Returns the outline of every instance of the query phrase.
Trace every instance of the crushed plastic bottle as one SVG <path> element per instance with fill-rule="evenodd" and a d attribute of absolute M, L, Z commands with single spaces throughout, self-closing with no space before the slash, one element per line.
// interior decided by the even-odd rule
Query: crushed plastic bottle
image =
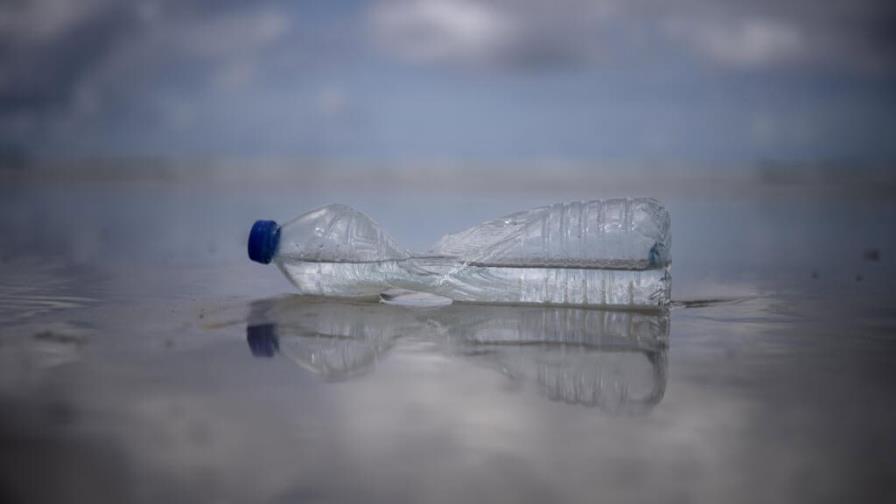
<path fill-rule="evenodd" d="M 280 226 L 275 221 L 257 221 L 249 234 L 249 258 L 265 264 L 274 262 L 302 294 L 341 297 L 373 297 L 394 288 L 430 293 L 457 301 L 483 303 L 588 305 L 640 308 L 661 308 L 669 304 L 671 284 L 669 271 L 671 242 L 669 213 L 654 199 L 638 198 L 556 204 L 511 214 L 457 233 L 446 235 L 426 254 L 412 254 L 400 246 L 365 214 L 344 205 L 330 205 L 310 212 Z"/>

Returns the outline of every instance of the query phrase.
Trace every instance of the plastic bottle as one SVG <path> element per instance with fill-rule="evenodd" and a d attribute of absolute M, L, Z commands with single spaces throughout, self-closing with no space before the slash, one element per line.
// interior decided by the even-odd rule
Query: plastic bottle
<path fill-rule="evenodd" d="M 274 262 L 302 294 L 343 297 L 373 297 L 388 289 L 395 288 L 426 292 L 463 302 L 492 303 L 523 303 L 661 308 L 669 303 L 671 282 L 669 271 L 671 242 L 669 213 L 654 199 L 615 199 L 611 200 L 557 204 L 511 214 L 444 237 L 426 254 L 412 254 L 401 247 L 365 214 L 344 205 L 330 205 L 305 214 L 280 226 L 275 221 L 257 221 L 250 232 L 248 248 L 250 259 L 266 264 Z"/>

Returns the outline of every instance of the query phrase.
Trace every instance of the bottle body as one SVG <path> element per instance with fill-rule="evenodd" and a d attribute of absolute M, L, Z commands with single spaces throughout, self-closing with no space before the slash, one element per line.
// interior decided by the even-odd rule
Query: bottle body
<path fill-rule="evenodd" d="M 412 254 L 403 249 L 364 214 L 341 205 L 333 205 L 310 212 L 278 228 L 279 241 L 272 259 L 302 294 L 341 297 L 374 297 L 391 287 L 428 292 L 462 302 L 523 304 L 586 305 L 659 309 L 669 303 L 671 289 L 669 215 L 655 200 L 629 199 L 559 204 L 509 215 L 442 238 L 428 254 Z"/>

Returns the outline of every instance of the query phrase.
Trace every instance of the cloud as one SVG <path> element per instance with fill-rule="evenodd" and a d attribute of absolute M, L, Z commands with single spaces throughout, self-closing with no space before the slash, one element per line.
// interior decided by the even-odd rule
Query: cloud
<path fill-rule="evenodd" d="M 189 57 L 230 59 L 251 54 L 282 37 L 289 30 L 289 20 L 284 13 L 266 4 L 252 9 L 236 8 L 223 1 L 220 8 L 205 12 L 200 9 L 205 2 L 198 0 L 183 2 L 119 2 L 112 0 L 90 0 L 75 3 L 61 0 L 34 0 L 0 6 L 0 73 L 4 77 L 0 82 L 0 100 L 5 108 L 19 104 L 30 107 L 41 101 L 51 102 L 68 97 L 78 81 L 95 72 L 123 52 L 150 58 L 131 62 L 134 67 L 163 60 L 171 61 Z"/>
<path fill-rule="evenodd" d="M 89 2 L 80 10 L 49 0 L 40 0 L 34 3 L 24 2 L 13 7 L 7 6 L 1 18 L 5 20 L 0 28 L 0 77 L 0 112 L 13 112 L 23 109 L 32 110 L 67 102 L 72 96 L 76 82 L 106 56 L 119 40 L 134 27 L 134 20 L 125 15 L 116 6 L 101 8 L 97 2 Z"/>
<path fill-rule="evenodd" d="M 545 2 L 528 1 L 436 0 L 392 0 L 373 3 L 369 11 L 369 20 L 375 44 L 385 52 L 405 61 L 427 64 L 451 64 L 516 68 L 550 67 L 580 64 L 602 52 L 594 29 L 615 10 L 614 0 L 594 1 L 568 0 L 558 6 Z"/>
<path fill-rule="evenodd" d="M 698 53 L 720 64 L 741 67 L 761 66 L 775 63 L 797 61 L 806 56 L 808 48 L 803 35 L 799 27 L 783 21 L 768 19 L 736 19 L 726 22 L 719 22 L 671 19 L 666 24 L 669 35 L 673 38 L 685 41 Z"/>
<path fill-rule="evenodd" d="M 58 0 L 35 0 L 0 6 L 0 134 L 19 142 L 27 142 L 29 138 L 70 135 L 73 129 L 89 128 L 88 120 L 104 113 L 111 115 L 122 114 L 127 106 L 158 101 L 152 96 L 170 92 L 171 88 L 182 87 L 185 93 L 203 95 L 204 91 L 245 89 L 259 74 L 259 66 L 268 63 L 270 51 L 285 40 L 292 28 L 290 13 L 271 2 L 250 5 L 234 1 L 209 2 L 205 0 L 121 2 L 113 0 L 90 0 L 75 3 Z M 170 107 L 160 107 L 157 112 L 160 118 L 172 117 Z M 177 124 L 183 125 L 185 114 L 177 113 Z"/>
<path fill-rule="evenodd" d="M 375 7 L 372 12 L 373 27 L 380 42 L 387 49 L 408 60 L 422 62 L 459 61 L 479 62 L 499 57 L 513 42 L 514 32 L 511 20 L 490 5 L 467 0 L 424 0 L 411 2 L 391 2 Z"/>
<path fill-rule="evenodd" d="M 23 2 L 11 2 L 0 4 L 0 35 L 7 39 L 14 38 L 24 42 L 38 43 L 54 39 L 85 20 L 97 14 L 102 7 L 103 2 L 99 0 L 86 0 L 78 2 L 72 2 L 65 0 L 32 0 Z"/>
<path fill-rule="evenodd" d="M 696 55 L 708 64 L 724 67 L 762 69 L 783 63 L 805 66 L 823 65 L 851 69 L 893 69 L 896 50 L 896 39 L 884 26 L 896 25 L 896 10 L 883 0 L 858 0 L 854 2 L 829 2 L 822 5 L 810 0 L 759 1 L 746 3 L 733 1 L 693 0 L 666 1 L 654 0 L 557 0 L 550 2 L 531 0 L 382 0 L 374 3 L 368 14 L 375 42 L 385 53 L 411 63 L 490 64 L 497 67 L 578 66 L 617 60 L 637 64 L 659 57 L 671 47 L 684 54 Z"/>
<path fill-rule="evenodd" d="M 850 2 L 827 2 L 822 4 L 806 0 L 790 0 L 785 2 L 722 3 L 716 8 L 703 8 L 671 13 L 661 21 L 662 32 L 673 42 L 682 43 L 684 48 L 716 65 L 744 69 L 763 69 L 787 64 L 794 69 L 824 68 L 844 73 L 888 73 L 896 71 L 896 36 L 882 26 L 896 24 L 896 8 L 880 0 L 857 0 Z"/>

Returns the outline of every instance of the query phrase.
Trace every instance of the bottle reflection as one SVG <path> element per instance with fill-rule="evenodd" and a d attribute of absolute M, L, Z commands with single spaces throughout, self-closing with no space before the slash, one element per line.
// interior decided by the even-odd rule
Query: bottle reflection
<path fill-rule="evenodd" d="M 252 304 L 247 326 L 247 341 L 253 356 L 266 359 L 281 354 L 329 382 L 350 379 L 370 373 L 380 358 L 402 337 L 425 338 L 436 351 L 462 357 L 501 373 L 517 384 L 534 383 L 540 394 L 553 401 L 599 408 L 610 413 L 633 414 L 647 412 L 662 400 L 666 388 L 669 312 L 649 313 L 562 307 L 471 305 L 456 304 L 435 309 L 418 309 L 380 304 L 307 299 L 298 296 L 258 301 Z"/>
<path fill-rule="evenodd" d="M 633 414 L 649 411 L 663 398 L 666 384 L 669 319 L 667 311 L 659 314 L 560 307 L 461 306 L 446 310 L 444 326 L 456 352 L 490 366 L 514 380 L 534 382 L 540 392 L 550 400 L 599 408 L 607 412 Z"/>
<path fill-rule="evenodd" d="M 400 331 L 409 329 L 404 325 L 415 324 L 413 320 L 401 320 L 396 312 L 401 310 L 383 310 L 382 306 L 369 303 L 350 303 L 327 300 L 315 300 L 295 296 L 283 298 L 257 301 L 251 305 L 247 328 L 247 341 L 253 356 L 265 358 L 280 353 L 304 368 L 328 381 L 340 381 L 364 375 L 373 369 L 378 358 L 392 347 L 393 341 Z"/>

